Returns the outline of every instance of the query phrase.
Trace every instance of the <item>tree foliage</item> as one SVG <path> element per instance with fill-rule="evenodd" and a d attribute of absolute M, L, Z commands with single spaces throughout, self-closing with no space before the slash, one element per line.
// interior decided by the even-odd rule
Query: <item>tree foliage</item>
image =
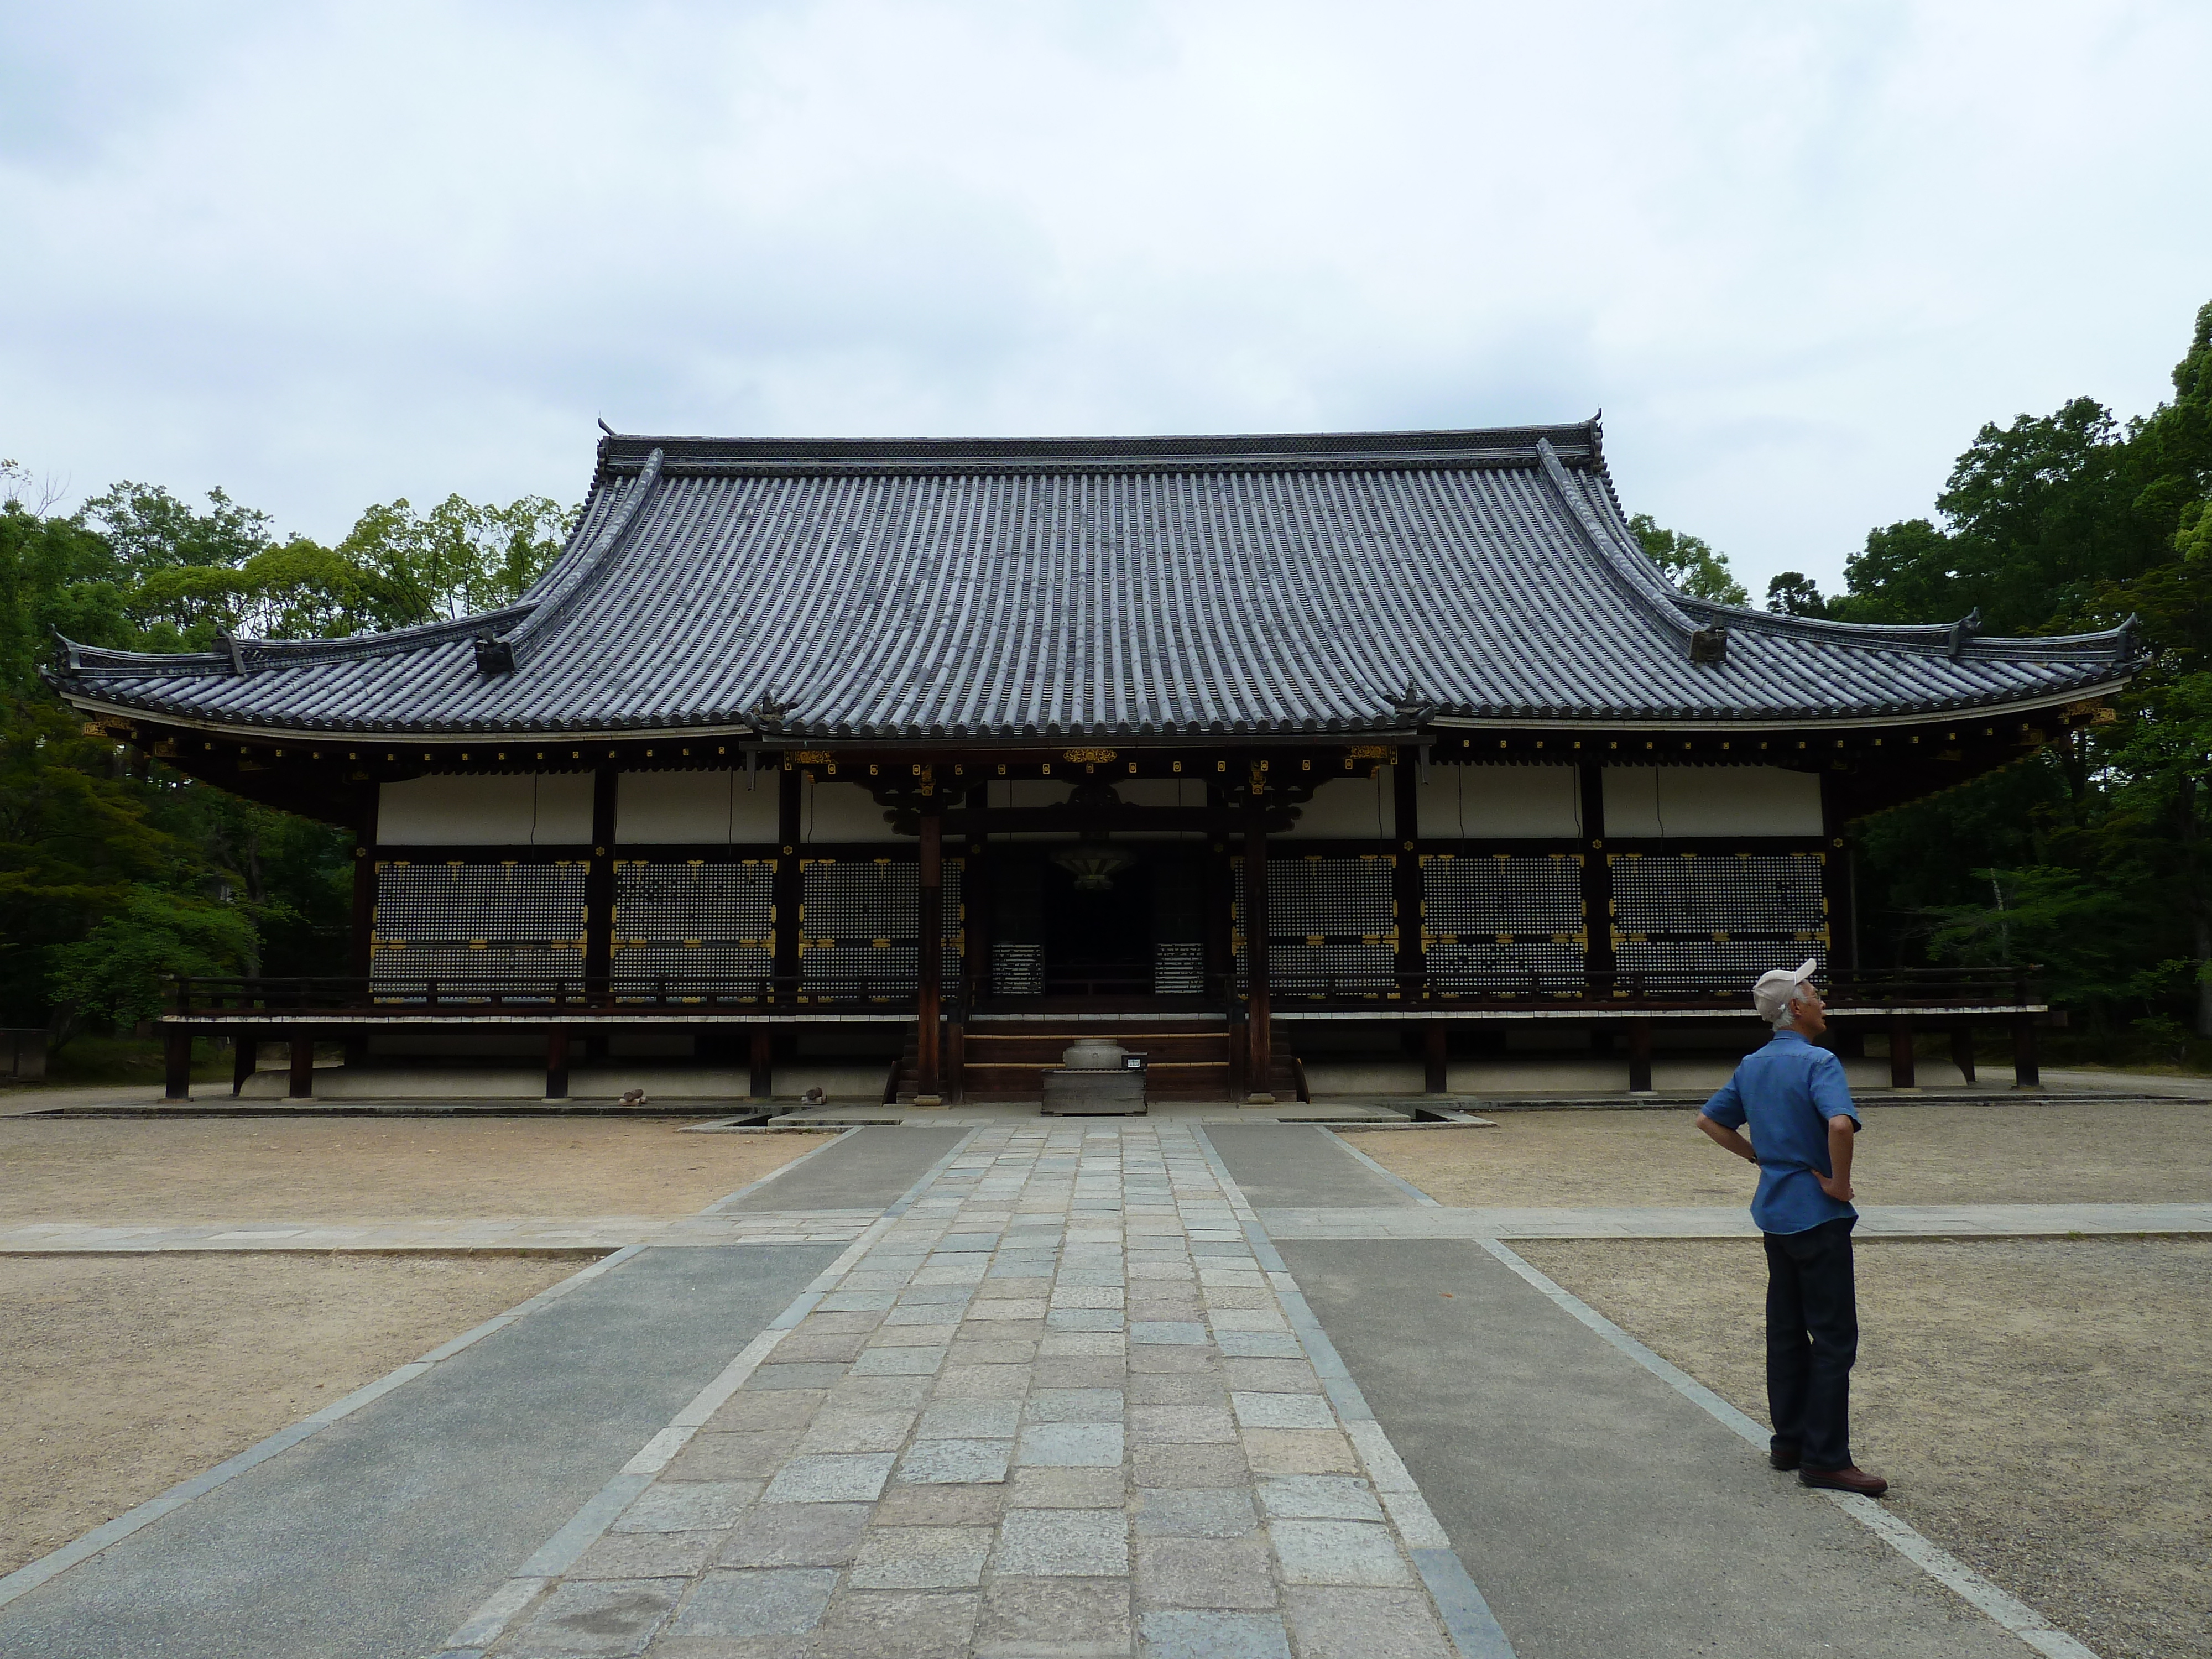
<path fill-rule="evenodd" d="M 1698 537 L 1661 528 L 1649 514 L 1638 514 L 1629 520 L 1629 526 L 1645 552 L 1674 586 L 1693 597 L 1723 604 L 1740 605 L 1748 603 L 1748 593 L 1735 578 L 1727 558 Z"/>
<path fill-rule="evenodd" d="M 64 1037 L 78 1019 L 128 1025 L 152 1011 L 160 973 L 324 973 L 342 952 L 350 899 L 350 835 L 266 808 L 185 778 L 87 729 L 39 678 L 56 632 L 85 644 L 157 653 L 210 649 L 222 636 L 301 638 L 391 629 L 491 609 L 512 601 L 556 556 L 574 514 L 538 497 L 493 507 L 453 497 L 419 516 L 404 499 L 368 509 L 336 548 L 275 533 L 268 517 L 212 490 L 198 506 L 155 485 L 123 482 L 64 516 L 21 466 L 0 462 L 0 1024 L 50 1024 Z"/>

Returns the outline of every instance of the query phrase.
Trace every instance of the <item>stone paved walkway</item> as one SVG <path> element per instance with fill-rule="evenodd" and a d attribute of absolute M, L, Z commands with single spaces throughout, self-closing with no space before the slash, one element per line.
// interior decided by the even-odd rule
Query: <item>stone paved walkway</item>
<path fill-rule="evenodd" d="M 1741 1204 L 1731 1206 L 1545 1208 L 1405 1206 L 1387 1208 L 1270 1207 L 1258 1212 L 1271 1236 L 1285 1240 L 1586 1238 L 1755 1238 L 1760 1235 Z M 2001 1203 L 1933 1206 L 1861 1206 L 1856 1235 L 1858 1238 L 1928 1239 L 1936 1238 L 2212 1234 L 2212 1203 Z"/>
<path fill-rule="evenodd" d="M 1191 1127 L 1170 1123 L 1055 1123 L 1030 1120 L 982 1128 L 902 1213 L 885 1218 L 718 1389 L 723 1401 L 692 1429 L 683 1417 L 629 1467 L 646 1485 L 603 1532 L 580 1522 L 564 1567 L 509 1585 L 448 1655 L 718 1656 L 1152 1655 L 1156 1659 L 1289 1659 L 1289 1655 L 1447 1659 L 1456 1652 L 1426 1583 L 1437 1583 L 1460 1629 L 1487 1619 L 1418 1493 L 1266 1244 L 1243 1226 L 1249 1213 Z"/>

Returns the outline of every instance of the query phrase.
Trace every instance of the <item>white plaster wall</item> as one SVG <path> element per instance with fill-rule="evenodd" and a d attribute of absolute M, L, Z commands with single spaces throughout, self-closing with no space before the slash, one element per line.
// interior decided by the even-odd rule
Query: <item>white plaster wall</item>
<path fill-rule="evenodd" d="M 802 840 L 813 843 L 845 842 L 900 843 L 900 839 L 883 817 L 886 809 L 877 805 L 868 789 L 861 785 L 825 780 L 803 781 L 800 811 Z"/>
<path fill-rule="evenodd" d="M 1377 777 L 1333 778 L 1319 786 L 1288 833 L 1270 839 L 1388 840 L 1395 835 L 1393 767 L 1382 766 Z"/>
<path fill-rule="evenodd" d="M 1430 768 L 1428 781 L 1418 790 L 1421 836 L 1442 840 L 1484 837 L 1574 838 L 1580 835 L 1579 769 L 1573 766 L 1439 765 Z"/>
<path fill-rule="evenodd" d="M 1768 767 L 1723 767 L 1719 768 L 1606 768 L 1603 776 L 1607 835 L 1613 838 L 1658 838 L 1707 836 L 1819 836 L 1823 830 L 1819 775 Z"/>
<path fill-rule="evenodd" d="M 381 845 L 574 845 L 588 843 L 592 831 L 592 778 L 587 772 L 541 775 L 434 775 L 380 786 L 376 839 Z"/>
<path fill-rule="evenodd" d="M 736 769 L 714 772 L 656 772 L 622 774 L 618 782 L 616 839 L 623 845 L 666 843 L 766 843 L 774 842 L 777 832 L 778 773 L 765 769 L 750 776 Z"/>

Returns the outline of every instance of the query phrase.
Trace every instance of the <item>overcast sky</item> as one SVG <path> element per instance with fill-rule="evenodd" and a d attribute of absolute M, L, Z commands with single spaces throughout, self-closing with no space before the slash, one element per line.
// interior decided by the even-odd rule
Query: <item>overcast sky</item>
<path fill-rule="evenodd" d="M 581 496 L 600 415 L 622 431 L 739 434 L 1044 434 L 1455 427 L 1606 417 L 1607 453 L 1626 504 L 1720 546 L 1755 592 L 1786 568 L 1832 584 L 1869 526 L 1922 514 L 1978 425 L 2090 393 L 2129 416 L 2155 406 L 2212 283 L 2204 89 L 2212 73 L 2212 8 L 2201 0 L 1919 4 L 1053 3 L 128 5 L 0 3 L 0 452 L 82 496 L 122 477 L 231 493 L 296 531 L 333 540 L 371 501 Z"/>

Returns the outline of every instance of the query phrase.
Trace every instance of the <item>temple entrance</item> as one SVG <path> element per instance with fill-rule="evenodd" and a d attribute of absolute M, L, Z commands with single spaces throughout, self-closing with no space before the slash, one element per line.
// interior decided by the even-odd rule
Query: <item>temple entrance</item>
<path fill-rule="evenodd" d="M 992 995 L 1081 1000 L 1198 997 L 1203 989 L 1204 879 L 1199 854 L 1185 847 L 1114 843 L 1111 857 L 1073 846 L 1039 846 L 993 853 Z"/>
<path fill-rule="evenodd" d="M 1152 868 L 1140 860 L 1111 875 L 1109 887 L 1085 886 L 1077 872 L 1052 863 L 1042 866 L 1042 902 L 1047 992 L 1050 995 L 1124 997 L 1149 994 L 1152 989 Z"/>

